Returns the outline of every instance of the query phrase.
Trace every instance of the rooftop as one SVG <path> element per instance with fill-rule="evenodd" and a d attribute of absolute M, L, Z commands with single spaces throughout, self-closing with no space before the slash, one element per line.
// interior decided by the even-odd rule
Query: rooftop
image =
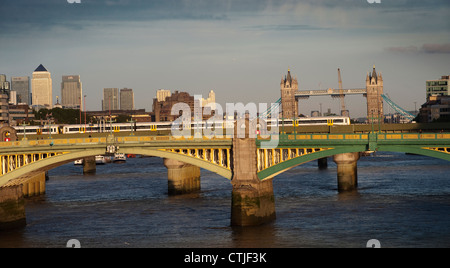
<path fill-rule="evenodd" d="M 48 71 L 41 63 L 35 71 L 36 72 L 48 72 Z"/>

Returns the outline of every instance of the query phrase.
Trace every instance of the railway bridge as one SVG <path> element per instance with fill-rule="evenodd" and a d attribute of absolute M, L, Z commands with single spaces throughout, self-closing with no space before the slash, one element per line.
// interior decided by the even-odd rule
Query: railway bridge
<path fill-rule="evenodd" d="M 0 142 L 0 226 L 22 225 L 26 222 L 23 195 L 23 188 L 27 181 L 46 171 L 78 159 L 89 159 L 97 155 L 116 152 L 151 156 L 163 158 L 168 171 L 168 182 L 169 194 L 182 194 L 200 190 L 200 168 L 212 171 L 229 180 L 233 186 L 232 197 L 231 224 L 241 226 L 257 225 L 276 219 L 275 200 L 272 181 L 276 176 L 292 168 L 314 160 L 332 157 L 338 166 L 337 179 L 339 191 L 352 191 L 357 189 L 357 163 L 361 152 L 386 151 L 418 154 L 450 161 L 450 131 L 425 132 L 411 129 L 404 133 L 400 131 L 390 132 L 381 129 L 358 133 L 354 127 L 345 130 L 338 127 L 327 126 L 328 130 L 321 133 L 303 132 L 296 128 L 286 129 L 273 138 L 278 139 L 276 148 L 266 148 L 261 144 L 267 140 L 260 137 L 252 138 L 247 135 L 241 138 L 213 138 L 203 137 L 199 139 L 140 133 L 130 133 L 126 135 L 108 134 L 69 136 L 61 135 L 53 138 L 39 139 L 23 139 L 19 141 Z M 95 162 L 85 160 L 85 169 L 95 169 Z M 40 181 L 33 187 L 40 188 L 44 182 Z M 402 124 L 395 129 L 405 128 Z M 246 128 L 250 127 L 247 120 Z"/>

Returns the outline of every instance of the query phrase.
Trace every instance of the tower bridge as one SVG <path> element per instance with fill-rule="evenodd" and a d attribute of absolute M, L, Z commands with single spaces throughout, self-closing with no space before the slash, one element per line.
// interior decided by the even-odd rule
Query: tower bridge
<path fill-rule="evenodd" d="M 364 89 L 363 87 L 352 89 L 343 89 L 339 70 L 339 81 L 340 89 L 334 89 L 331 88 L 323 90 L 324 89 L 316 90 L 312 89 L 308 90 L 299 90 L 299 84 L 297 78 L 293 78 L 289 69 L 288 74 L 282 80 L 280 85 L 281 91 L 281 101 L 283 118 L 293 118 L 298 116 L 298 111 L 299 99 L 307 99 L 314 96 L 330 96 L 334 98 L 340 98 L 343 105 L 345 95 L 363 95 L 367 100 L 367 116 L 369 123 L 379 123 L 383 121 L 383 101 L 384 87 L 382 74 L 376 71 L 375 65 L 373 67 L 373 71 L 368 73 L 366 77 L 366 85 Z"/>

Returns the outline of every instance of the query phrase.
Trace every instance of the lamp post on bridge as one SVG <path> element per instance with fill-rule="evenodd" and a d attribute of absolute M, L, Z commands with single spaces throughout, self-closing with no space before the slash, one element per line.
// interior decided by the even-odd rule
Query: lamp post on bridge
<path fill-rule="evenodd" d="M 86 99 L 87 95 L 84 95 L 84 106 L 83 104 L 85 119 L 85 131 L 86 133 L 87 126 L 87 122 L 86 107 Z"/>
<path fill-rule="evenodd" d="M 25 141 L 27 141 L 26 134 L 26 128 L 25 127 L 30 124 L 26 124 L 26 123 L 25 119 L 22 124 L 24 133 L 24 136 L 22 140 Z"/>
<path fill-rule="evenodd" d="M 131 132 L 130 136 L 134 136 L 135 134 L 134 135 L 135 129 L 135 123 L 137 123 L 136 120 L 135 122 L 131 116 L 131 120 L 127 121 L 131 124 Z"/>

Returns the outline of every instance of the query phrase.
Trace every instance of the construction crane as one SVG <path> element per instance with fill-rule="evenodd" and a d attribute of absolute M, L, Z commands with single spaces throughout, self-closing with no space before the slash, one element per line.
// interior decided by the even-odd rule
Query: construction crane
<path fill-rule="evenodd" d="M 343 89 L 341 75 L 340 68 L 338 68 L 338 72 L 339 88 L 340 95 L 341 107 L 341 115 L 344 116 L 346 115 L 345 99 L 344 99 L 345 97 Z"/>

